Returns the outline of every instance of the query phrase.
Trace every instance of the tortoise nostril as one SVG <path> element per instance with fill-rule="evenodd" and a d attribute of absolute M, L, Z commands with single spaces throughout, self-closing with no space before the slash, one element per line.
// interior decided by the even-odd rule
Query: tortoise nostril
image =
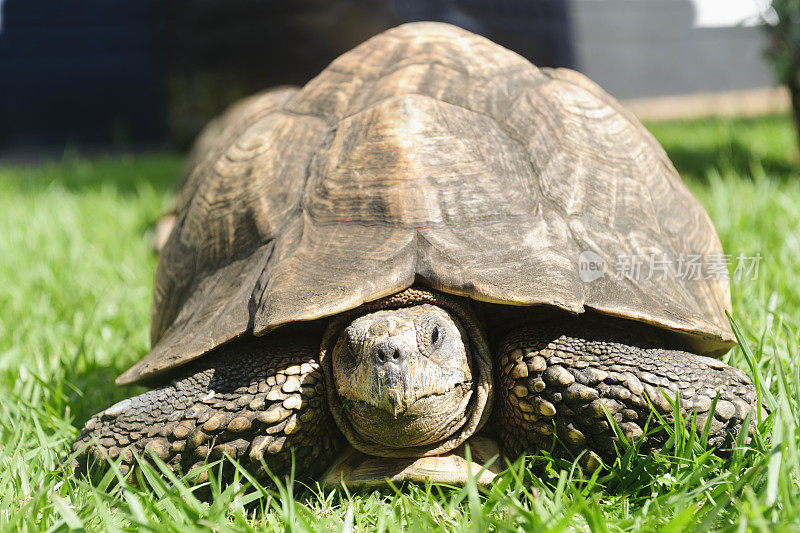
<path fill-rule="evenodd" d="M 402 355 L 399 348 L 390 344 L 381 344 L 375 348 L 374 352 L 376 361 L 381 365 L 388 363 L 388 362 L 399 363 Z"/>

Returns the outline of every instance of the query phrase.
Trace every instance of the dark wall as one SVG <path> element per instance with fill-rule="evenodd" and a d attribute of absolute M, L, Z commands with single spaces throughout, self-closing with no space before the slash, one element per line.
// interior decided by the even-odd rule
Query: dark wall
<path fill-rule="evenodd" d="M 392 25 L 393 21 L 387 1 L 379 0 L 152 0 L 153 23 L 158 60 L 163 70 L 168 104 L 168 121 L 171 137 L 185 147 L 205 123 L 233 101 L 266 88 L 279 85 L 301 85 L 317 74 L 336 57 Z"/>
<path fill-rule="evenodd" d="M 285 84 L 301 85 L 317 74 L 335 58 L 372 36 L 390 27 L 406 22 L 425 20 L 448 22 L 481 34 L 525 56 L 541 66 L 571 66 L 573 62 L 566 0 L 262 0 L 153 0 L 155 35 L 166 82 L 169 114 L 168 123 L 172 138 L 185 147 L 203 125 L 232 101 L 267 87 Z"/>
<path fill-rule="evenodd" d="M 540 65 L 572 65 L 569 22 L 564 0 L 6 0 L 3 6 L 3 30 L 0 36 L 0 153 L 20 147 L 153 144 L 167 140 L 185 148 L 204 124 L 235 100 L 272 86 L 305 83 L 335 58 L 373 35 L 400 23 L 421 20 L 435 20 L 457 24 L 515 50 Z"/>
<path fill-rule="evenodd" d="M 156 142 L 164 138 L 164 128 L 162 100 L 153 65 L 147 0 L 85 0 L 75 1 L 53 0 L 6 0 L 3 5 L 3 29 L 0 40 L 0 147 L 41 146 Z"/>

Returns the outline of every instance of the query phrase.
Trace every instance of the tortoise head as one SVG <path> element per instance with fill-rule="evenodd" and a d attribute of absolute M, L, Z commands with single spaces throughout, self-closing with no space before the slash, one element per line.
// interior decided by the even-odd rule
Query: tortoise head
<path fill-rule="evenodd" d="M 398 305 L 393 301 L 377 302 L 368 308 L 354 311 L 332 324 L 323 343 L 323 357 L 329 406 L 338 426 L 356 449 L 373 456 L 394 457 L 418 457 L 438 454 L 453 449 L 479 430 L 486 420 L 491 400 L 491 362 L 481 326 L 467 307 L 456 299 L 428 291 L 417 291 Z"/>
<path fill-rule="evenodd" d="M 473 392 L 470 359 L 467 353 L 465 332 L 456 319 L 439 307 L 424 304 L 411 307 L 373 312 L 355 319 L 342 332 L 334 348 L 332 366 L 336 391 L 346 406 L 343 414 L 358 434 L 375 444 L 394 448 L 433 444 L 448 437 L 464 424 Z"/>

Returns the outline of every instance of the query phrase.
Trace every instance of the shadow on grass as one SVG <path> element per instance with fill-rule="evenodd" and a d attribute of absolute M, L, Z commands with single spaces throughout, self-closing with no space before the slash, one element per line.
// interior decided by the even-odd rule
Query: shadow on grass
<path fill-rule="evenodd" d="M 729 144 L 708 149 L 693 149 L 687 146 L 674 146 L 667 149 L 667 153 L 680 174 L 701 181 L 707 181 L 709 173 L 713 170 L 722 172 L 731 171 L 744 178 L 752 178 L 755 168 L 760 167 L 767 175 L 782 179 L 797 179 L 800 168 L 785 158 L 768 155 L 760 157 L 748 151 L 748 145 L 738 139 L 732 139 Z"/>
<path fill-rule="evenodd" d="M 102 156 L 90 158 L 67 154 L 61 161 L 25 166 L 9 165 L 0 167 L 0 181 L 22 193 L 33 192 L 57 185 L 74 192 L 110 189 L 123 196 L 136 194 L 144 188 L 149 188 L 162 195 L 172 192 L 180 176 L 184 157 L 176 152 L 157 152 L 147 154 L 108 156 Z"/>
<path fill-rule="evenodd" d="M 798 150 L 794 125 L 789 115 L 772 115 L 755 118 L 717 118 L 698 120 L 659 122 L 646 124 L 648 128 L 663 146 L 682 177 L 701 182 L 707 182 L 711 172 L 733 173 L 743 178 L 751 178 L 758 173 L 782 180 L 789 179 L 796 180 L 800 175 L 800 165 L 798 161 Z"/>
<path fill-rule="evenodd" d="M 78 357 L 73 364 L 64 365 L 64 380 L 69 386 L 69 390 L 65 390 L 65 401 L 74 417 L 73 422 L 78 431 L 83 427 L 90 417 L 124 399 L 139 395 L 149 389 L 142 386 L 135 386 L 117 387 L 114 380 L 135 361 L 105 365 L 101 365 L 88 361 L 82 357 Z"/>

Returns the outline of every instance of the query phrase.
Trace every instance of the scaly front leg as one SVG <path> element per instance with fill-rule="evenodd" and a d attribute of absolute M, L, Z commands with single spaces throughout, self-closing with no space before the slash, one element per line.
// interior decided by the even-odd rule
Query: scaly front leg
<path fill-rule="evenodd" d="M 298 477 L 313 477 L 322 472 L 330 463 L 343 441 L 326 406 L 321 369 L 316 361 L 318 349 L 313 343 L 286 337 L 271 337 L 264 339 L 252 339 L 226 346 L 188 366 L 183 376 L 162 387 L 123 401 L 91 417 L 72 448 L 77 454 L 74 466 L 84 467 L 93 461 L 122 458 L 122 469 L 125 473 L 134 465 L 133 452 L 143 455 L 155 454 L 178 472 L 185 472 L 209 459 L 214 460 L 226 454 L 236 459 L 257 477 L 265 477 L 262 462 L 275 474 L 280 476 L 289 472 L 293 450 Z"/>
<path fill-rule="evenodd" d="M 681 351 L 653 348 L 634 324 L 627 332 L 599 322 L 575 319 L 566 321 L 551 321 L 513 331 L 501 342 L 497 368 L 498 382 L 496 411 L 502 440 L 512 458 L 523 452 L 534 452 L 551 449 L 555 436 L 574 454 L 587 450 L 609 459 L 620 442 L 607 420 L 606 412 L 611 414 L 628 441 L 644 437 L 643 450 L 653 450 L 662 446 L 665 432 L 649 437 L 643 435 L 645 423 L 653 415 L 651 405 L 665 418 L 672 420 L 673 409 L 663 393 L 672 398 L 679 392 L 681 412 L 688 421 L 695 415 L 698 429 L 702 430 L 708 418 L 713 399 L 719 394 L 709 434 L 709 445 L 719 448 L 728 447 L 741 430 L 744 417 L 755 407 L 756 393 L 751 382 L 742 372 L 716 360 Z M 658 422 L 654 416 L 651 428 Z"/>

